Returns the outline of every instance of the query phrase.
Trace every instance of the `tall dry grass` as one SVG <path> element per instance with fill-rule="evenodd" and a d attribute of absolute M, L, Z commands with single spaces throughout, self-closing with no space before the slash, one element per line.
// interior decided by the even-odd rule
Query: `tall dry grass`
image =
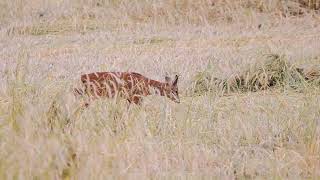
<path fill-rule="evenodd" d="M 177 1 L 105 1 L 101 0 L 83 1 L 46 1 L 0 0 L 0 179 L 92 179 L 181 178 L 208 179 L 213 177 L 225 179 L 243 178 L 292 179 L 319 179 L 320 173 L 319 85 L 290 81 L 290 86 L 280 86 L 260 91 L 235 91 L 224 96 L 218 91 L 209 91 L 196 96 L 187 92 L 194 87 L 193 81 L 198 73 L 208 71 L 214 77 L 225 79 L 250 69 L 254 64 L 261 63 L 265 54 L 282 54 L 286 61 L 294 67 L 319 66 L 319 26 L 318 1 L 285 1 L 275 0 L 261 1 L 257 0 L 235 1 L 224 0 L 216 1 L 195 1 L 191 0 Z M 74 98 L 71 89 L 78 84 L 80 74 L 94 71 L 136 71 L 156 80 L 163 80 L 165 74 L 180 74 L 179 85 L 182 103 L 176 104 L 163 97 L 146 97 L 142 106 L 128 106 L 124 100 L 101 99 L 94 102 L 86 109 L 80 108 L 81 99 Z M 308 77 L 314 77 L 318 71 L 309 71 Z M 261 67 L 259 75 L 265 73 Z"/>
<path fill-rule="evenodd" d="M 7 33 L 39 35 L 52 34 L 57 34 L 69 32 L 85 32 L 90 30 L 116 28 L 124 29 L 129 27 L 147 23 L 160 26 L 168 26 L 185 24 L 200 25 L 213 25 L 218 22 L 237 22 L 246 23 L 256 16 L 261 16 L 261 14 L 274 17 L 283 16 L 283 17 L 301 15 L 319 10 L 320 5 L 318 0 L 292 0 L 288 1 L 274 0 L 263 1 L 259 0 L 234 1 L 226 0 L 203 0 L 197 1 L 191 0 L 173 1 L 175 0 L 157 1 L 147 1 L 143 0 L 135 1 L 122 0 L 118 1 L 108 0 L 98 0 L 82 1 L 77 0 L 59 1 L 47 0 L 43 1 L 35 0 L 30 1 L 18 0 L 1 0 L 0 5 L 2 10 L 0 15 L 1 25 L 5 25 L 12 24 L 7 29 Z"/>

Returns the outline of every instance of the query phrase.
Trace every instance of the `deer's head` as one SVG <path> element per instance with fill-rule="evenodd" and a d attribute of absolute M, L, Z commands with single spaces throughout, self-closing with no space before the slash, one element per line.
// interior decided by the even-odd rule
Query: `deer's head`
<path fill-rule="evenodd" d="M 175 78 L 172 80 L 170 77 L 166 76 L 165 79 L 166 85 L 164 91 L 166 96 L 172 100 L 173 101 L 177 103 L 180 103 L 180 99 L 179 96 L 177 82 L 178 84 L 178 77 L 179 79 L 178 75 L 175 75 Z"/>

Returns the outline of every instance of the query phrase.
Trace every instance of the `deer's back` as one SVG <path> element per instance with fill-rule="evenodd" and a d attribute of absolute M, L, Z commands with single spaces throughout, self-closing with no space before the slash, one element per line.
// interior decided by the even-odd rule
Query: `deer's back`
<path fill-rule="evenodd" d="M 109 96 L 107 92 L 114 94 L 118 91 L 126 91 L 126 93 L 135 94 L 143 94 L 147 93 L 147 88 L 148 78 L 147 78 L 142 75 L 138 73 L 132 72 L 97 72 L 95 73 L 85 74 L 81 76 L 81 79 L 82 83 L 86 85 L 86 88 L 90 88 L 92 94 L 93 90 L 98 96 Z"/>

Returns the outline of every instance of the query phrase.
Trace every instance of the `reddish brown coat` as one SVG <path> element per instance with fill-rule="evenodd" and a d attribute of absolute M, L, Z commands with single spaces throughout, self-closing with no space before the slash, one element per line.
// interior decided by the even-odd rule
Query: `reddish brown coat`
<path fill-rule="evenodd" d="M 127 99 L 131 103 L 140 104 L 143 96 L 147 96 L 153 94 L 157 94 L 163 96 L 165 96 L 178 103 L 180 102 L 179 97 L 177 82 L 179 77 L 176 75 L 174 80 L 172 80 L 168 77 L 165 77 L 165 82 L 161 82 L 154 80 L 148 78 L 138 73 L 132 72 L 94 72 L 96 73 L 85 74 L 81 76 L 81 81 L 84 87 L 83 89 L 75 88 L 75 93 L 79 95 L 87 95 L 90 99 L 94 98 L 105 97 L 113 98 L 119 96 Z"/>

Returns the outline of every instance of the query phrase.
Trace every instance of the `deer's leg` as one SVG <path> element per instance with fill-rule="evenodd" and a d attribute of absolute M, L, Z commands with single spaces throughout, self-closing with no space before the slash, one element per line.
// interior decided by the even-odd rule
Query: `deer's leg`
<path fill-rule="evenodd" d="M 92 101 L 88 98 L 84 99 L 82 99 L 80 105 L 81 107 L 86 108 L 90 105 L 90 101 Z"/>
<path fill-rule="evenodd" d="M 83 90 L 78 88 L 76 88 L 73 90 L 74 96 L 77 98 L 81 98 L 79 99 L 80 101 L 80 106 L 83 107 L 88 107 L 89 105 L 89 101 L 91 101 L 87 99 L 89 99 L 89 95 L 87 93 L 87 89 Z"/>
<path fill-rule="evenodd" d="M 84 92 L 82 96 L 82 100 L 81 107 L 87 108 L 89 106 L 91 99 L 91 95 L 92 97 L 91 93 L 90 86 L 89 88 L 86 84 L 85 87 Z"/>
<path fill-rule="evenodd" d="M 133 96 L 129 99 L 127 100 L 131 103 L 133 103 L 137 105 L 141 105 L 142 102 L 142 98 L 139 96 Z"/>

